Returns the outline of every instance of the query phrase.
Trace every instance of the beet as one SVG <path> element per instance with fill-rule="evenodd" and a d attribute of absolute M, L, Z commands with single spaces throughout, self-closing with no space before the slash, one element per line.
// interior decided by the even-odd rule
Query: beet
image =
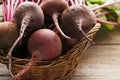
<path fill-rule="evenodd" d="M 20 4 L 19 4 L 14 13 L 14 16 L 17 27 L 20 28 L 20 34 L 18 38 L 16 40 L 13 45 L 10 49 L 8 53 L 8 56 L 6 57 L 10 58 L 13 50 L 18 43 L 22 38 L 26 29 L 27 28 L 32 30 L 36 30 L 42 28 L 42 27 L 44 20 L 44 15 L 42 10 L 37 4 L 33 2 L 30 2 L 26 1 L 28 2 L 23 2 Z"/>
<path fill-rule="evenodd" d="M 69 37 L 65 35 L 62 31 L 59 26 L 59 23 L 58 18 L 65 9 L 68 8 L 68 4 L 67 1 L 63 0 L 46 0 L 42 2 L 41 5 L 40 5 L 44 13 L 44 14 L 48 16 L 47 21 L 49 17 L 50 18 L 51 17 L 55 25 L 55 26 L 58 30 L 65 38 L 69 38 Z M 50 20 L 49 19 L 49 21 L 50 21 Z"/>
<path fill-rule="evenodd" d="M 66 38 L 64 38 L 60 41 L 62 41 L 62 54 L 64 54 L 68 51 L 73 48 L 73 45 L 74 47 L 76 43 L 77 45 L 78 40 L 77 39 L 69 38 L 70 39 Z"/>
<path fill-rule="evenodd" d="M 17 38 L 19 33 L 15 23 L 9 22 L 1 22 L 0 25 L 0 49 L 7 49 L 5 50 L 9 49 Z"/>
<path fill-rule="evenodd" d="M 95 26 L 96 22 L 96 17 L 94 13 L 94 12 L 91 11 L 90 8 L 84 5 L 75 5 L 73 6 L 68 7 L 70 8 L 65 9 L 63 13 L 62 12 L 61 22 L 61 26 L 60 26 L 63 32 L 67 35 L 71 37 L 79 40 L 82 39 L 83 35 L 84 36 L 88 39 L 89 39 L 87 35 L 85 34 L 89 31 Z"/>
<path fill-rule="evenodd" d="M 62 45 L 61 41 L 59 37 L 56 33 L 51 30 L 47 29 L 40 29 L 42 30 L 37 30 L 37 31 L 33 33 L 29 39 L 28 44 L 28 51 L 31 53 L 32 57 L 30 60 L 30 62 L 23 67 L 23 69 L 18 72 L 13 78 L 13 80 L 16 80 L 26 72 L 39 61 L 44 60 L 51 60 L 59 56 L 60 56 L 62 49 Z"/>

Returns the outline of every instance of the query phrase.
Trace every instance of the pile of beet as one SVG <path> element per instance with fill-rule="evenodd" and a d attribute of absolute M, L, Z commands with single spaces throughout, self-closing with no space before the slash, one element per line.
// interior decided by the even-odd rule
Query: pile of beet
<path fill-rule="evenodd" d="M 84 37 L 89 41 L 93 43 L 91 39 L 86 35 L 95 25 L 98 22 L 104 22 L 104 21 L 97 18 L 96 15 L 95 11 L 98 9 L 106 7 L 120 2 L 120 1 L 117 1 L 113 3 L 101 5 L 101 6 L 91 9 L 89 8 L 84 0 L 28 0 L 3 0 L 2 7 L 3 5 L 3 13 L 4 21 L 0 23 L 0 49 L 6 50 L 7 52 L 7 57 L 9 60 L 9 70 L 12 77 L 12 80 L 17 80 L 24 74 L 39 61 L 42 60 L 51 60 L 63 55 L 68 51 Z M 30 63 L 26 64 L 24 68 L 15 75 L 12 75 L 11 68 L 11 57 L 24 58 L 30 58 Z M 108 23 L 109 25 L 109 22 L 105 23 L 107 24 Z"/>

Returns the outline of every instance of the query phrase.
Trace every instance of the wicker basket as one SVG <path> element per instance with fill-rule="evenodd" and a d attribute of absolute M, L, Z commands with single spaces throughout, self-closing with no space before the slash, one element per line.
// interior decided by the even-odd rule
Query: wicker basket
<path fill-rule="evenodd" d="M 71 50 L 66 53 L 66 54 L 59 57 L 58 58 L 51 61 L 41 61 L 36 64 L 36 66 L 29 71 L 24 75 L 21 78 L 21 80 L 70 80 L 70 79 L 73 75 L 77 66 L 80 61 L 80 58 L 81 56 L 91 44 L 89 41 L 84 38 L 79 42 L 79 43 L 74 46 Z M 15 74 L 21 69 L 22 69 L 23 66 L 29 62 L 29 59 L 23 59 L 13 58 L 12 69 L 13 74 Z M 98 22 L 93 29 L 88 33 L 88 35 L 93 41 L 94 36 L 95 38 L 96 33 L 99 29 L 100 28 L 100 24 Z M 1 63 L 3 63 L 7 65 L 8 65 L 8 59 L 5 58 L 7 57 L 1 56 L 0 55 L 0 59 Z"/>

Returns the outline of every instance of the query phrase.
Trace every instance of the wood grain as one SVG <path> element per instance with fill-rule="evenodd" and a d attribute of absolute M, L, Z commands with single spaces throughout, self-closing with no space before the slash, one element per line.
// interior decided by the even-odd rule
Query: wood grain
<path fill-rule="evenodd" d="M 74 80 L 120 80 L 120 45 L 105 45 L 103 46 L 99 45 L 95 45 L 91 47 L 87 50 L 86 55 L 85 53 L 80 61 L 79 65 L 73 78 L 71 79 Z"/>
<path fill-rule="evenodd" d="M 120 45 L 120 27 L 116 27 L 115 29 L 111 31 L 107 30 L 101 30 L 98 32 L 96 37 L 95 40 L 97 44 L 109 44 L 107 45 L 113 44 Z"/>
<path fill-rule="evenodd" d="M 8 71 L 6 65 L 4 65 L 0 63 L 0 80 L 10 80 L 9 72 Z"/>

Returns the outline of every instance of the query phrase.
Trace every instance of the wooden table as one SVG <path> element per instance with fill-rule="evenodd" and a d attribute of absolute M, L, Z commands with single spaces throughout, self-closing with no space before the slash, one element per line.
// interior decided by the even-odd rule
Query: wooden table
<path fill-rule="evenodd" d="M 80 61 L 79 66 L 77 68 L 76 72 L 71 80 L 120 80 L 120 30 L 118 27 L 117 30 L 109 31 L 103 31 L 98 33 L 95 41 L 96 43 L 96 44 L 90 47 L 85 53 Z M 10 78 L 8 72 L 8 71 L 5 65 L 1 64 L 0 65 L 0 80 L 10 80 Z M 1 16 L 2 14 L 0 12 L 0 14 Z M 1 7 L 0 10 L 1 11 Z"/>
<path fill-rule="evenodd" d="M 81 60 L 80 61 L 79 65 L 73 78 L 71 79 L 74 80 L 120 80 L 120 30 L 118 27 L 116 30 L 112 31 L 103 31 L 98 33 L 95 42 L 96 40 L 96 45 L 91 46 L 86 52 L 83 56 Z"/>

